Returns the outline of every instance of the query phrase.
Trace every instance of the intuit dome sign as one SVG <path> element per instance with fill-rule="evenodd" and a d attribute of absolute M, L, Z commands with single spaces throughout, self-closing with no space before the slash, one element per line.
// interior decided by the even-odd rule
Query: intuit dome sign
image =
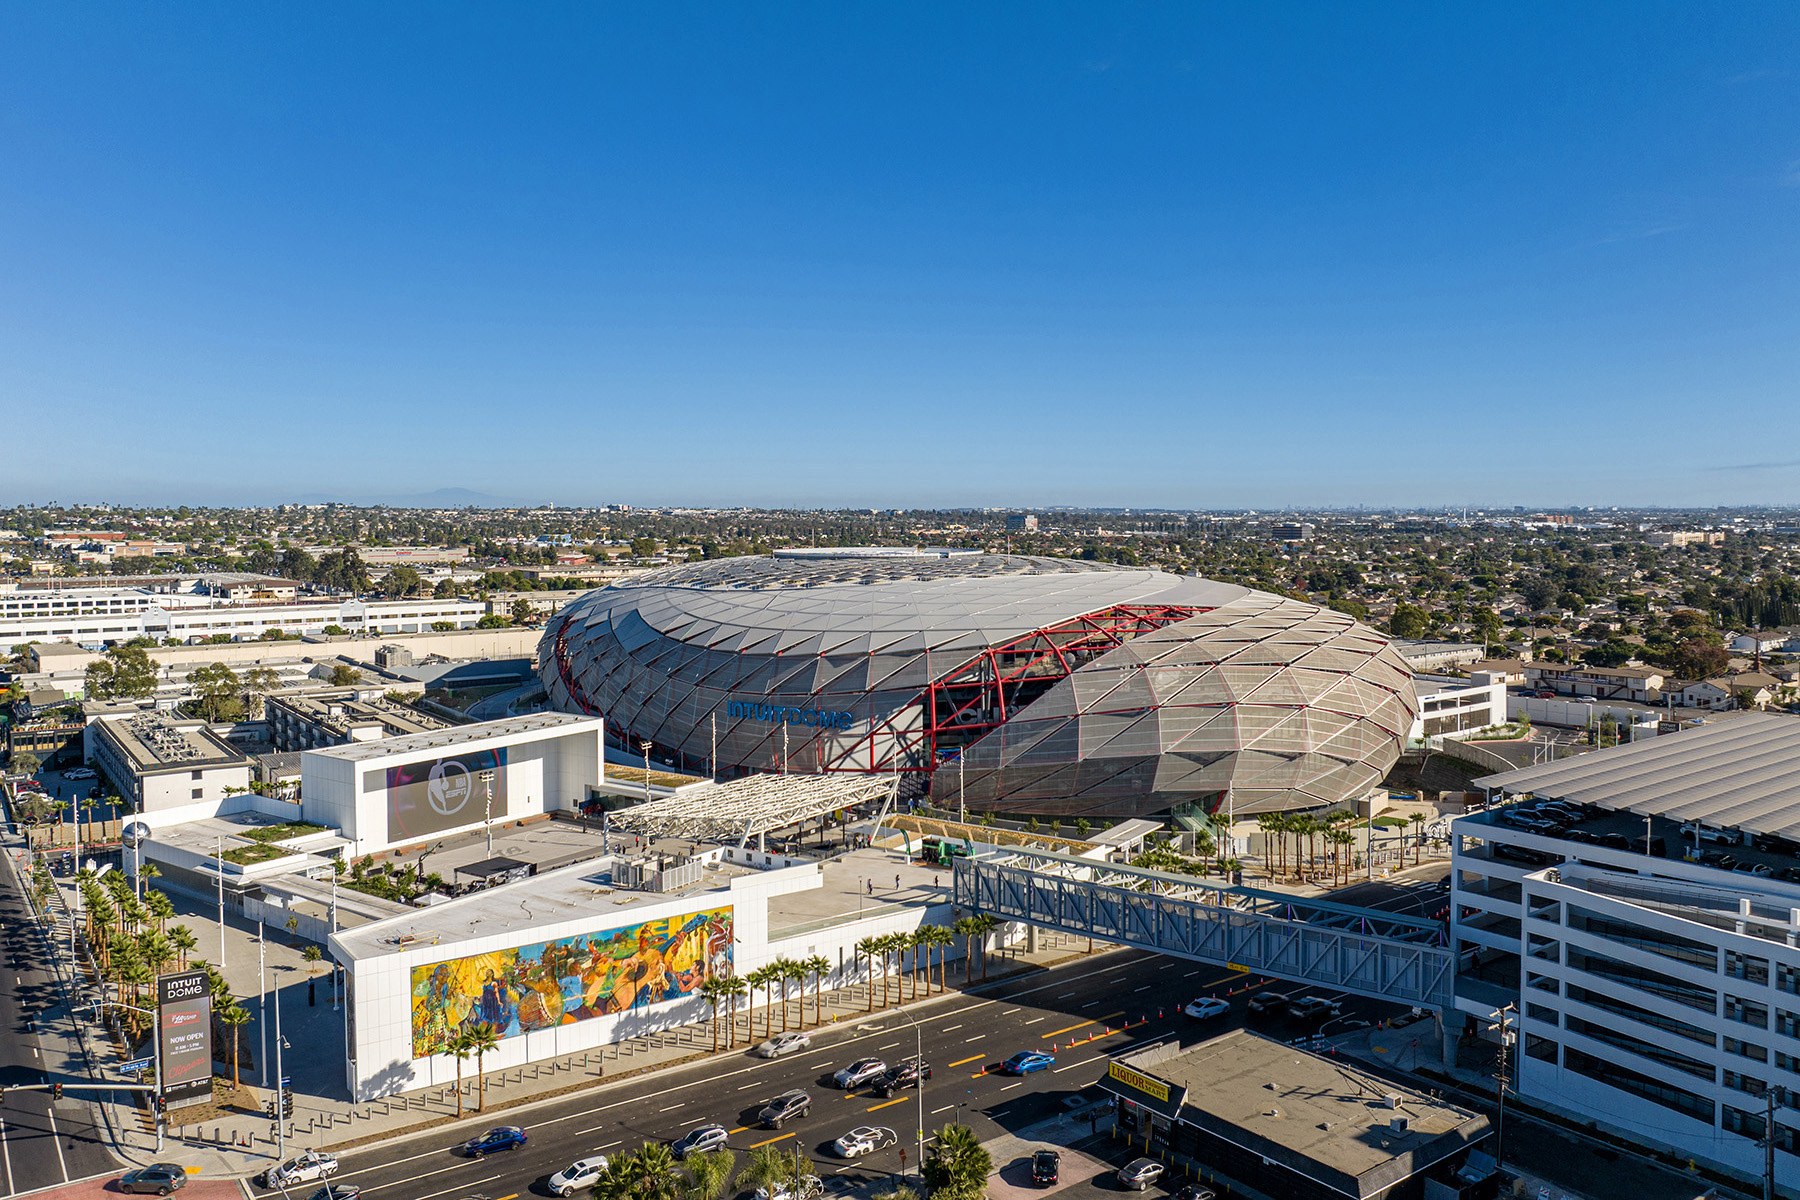
<path fill-rule="evenodd" d="M 847 711 L 837 711 L 776 705 L 753 701 L 731 700 L 727 706 L 727 720 L 752 720 L 778 724 L 799 725 L 824 729 L 847 731 L 852 728 L 854 713 Z"/>

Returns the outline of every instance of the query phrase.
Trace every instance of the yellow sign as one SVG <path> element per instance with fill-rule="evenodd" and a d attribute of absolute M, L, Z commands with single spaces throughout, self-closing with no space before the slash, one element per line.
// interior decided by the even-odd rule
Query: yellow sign
<path fill-rule="evenodd" d="M 1227 968 L 1235 972 L 1242 973 L 1249 973 L 1249 968 L 1245 966 L 1230 962 L 1226 963 Z"/>
<path fill-rule="evenodd" d="M 1109 1077 L 1152 1096 L 1165 1103 L 1169 1100 L 1169 1086 L 1115 1062 L 1109 1064 Z"/>

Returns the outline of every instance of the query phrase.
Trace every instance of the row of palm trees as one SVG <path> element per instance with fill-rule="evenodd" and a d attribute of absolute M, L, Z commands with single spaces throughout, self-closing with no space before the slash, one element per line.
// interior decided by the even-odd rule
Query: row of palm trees
<path fill-rule="evenodd" d="M 791 1015 L 801 1030 L 807 1028 L 806 984 L 811 983 L 812 1024 L 821 1024 L 824 977 L 833 967 L 829 960 L 817 954 L 802 960 L 782 957 L 741 977 L 716 975 L 704 980 L 697 991 L 712 1005 L 713 1051 L 720 1049 L 720 1019 L 728 1013 L 728 1049 L 737 1047 L 736 1011 L 740 1001 L 747 1002 L 746 1044 L 757 1043 L 755 1020 L 756 994 L 761 991 L 764 1004 L 764 1039 L 774 1035 L 775 1010 L 779 1005 L 782 1033 L 789 1032 Z M 946 991 L 947 948 L 962 937 L 967 957 L 965 982 L 973 982 L 974 944 L 1002 923 L 998 918 L 985 914 L 960 919 L 954 926 L 923 925 L 914 930 L 864 938 L 856 944 L 861 955 L 872 964 L 879 961 L 882 1007 L 890 1006 L 890 991 L 896 1002 L 918 997 L 922 967 L 926 994 L 931 994 L 932 953 L 937 955 L 937 991 Z M 874 1011 L 876 969 L 870 971 L 868 1010 Z M 888 958 L 895 959 L 895 971 L 889 974 Z M 798 999 L 798 1014 L 793 1013 L 793 1000 Z M 988 970 L 983 958 L 983 979 Z M 911 953 L 910 971 L 906 956 Z M 790 985 L 799 985 L 791 994 Z"/>
<path fill-rule="evenodd" d="M 644 1142 L 639 1149 L 613 1154 L 592 1187 L 593 1200 L 722 1200 L 726 1195 L 744 1191 L 759 1191 L 767 1195 L 802 1196 L 801 1182 L 817 1168 L 798 1148 L 782 1150 L 768 1144 L 751 1149 L 741 1170 L 736 1168 L 737 1156 L 731 1149 L 692 1153 L 678 1161 L 665 1143 Z M 879 1200 L 916 1200 L 909 1188 L 878 1195 Z M 939 1134 L 939 1141 L 948 1136 L 954 1146 L 962 1146 L 972 1135 L 959 1139 L 954 1134 L 960 1127 L 951 1126 Z"/>
<path fill-rule="evenodd" d="M 1334 881 L 1347 882 L 1356 858 L 1350 849 L 1358 840 L 1352 828 L 1360 820 L 1353 814 L 1341 814 L 1330 820 L 1308 813 L 1267 813 L 1256 816 L 1257 823 L 1274 852 L 1265 854 L 1266 864 L 1274 876 L 1289 876 L 1288 837 L 1294 837 L 1293 875 L 1318 877 L 1329 870 Z M 1414 831 L 1415 866 L 1421 861 L 1427 815 L 1416 811 L 1407 819 Z M 1327 861 L 1321 867 L 1321 856 Z"/>

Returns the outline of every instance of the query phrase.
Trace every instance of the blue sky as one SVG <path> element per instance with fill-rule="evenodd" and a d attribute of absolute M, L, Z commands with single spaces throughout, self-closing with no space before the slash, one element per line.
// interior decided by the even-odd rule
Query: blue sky
<path fill-rule="evenodd" d="M 453 488 L 554 503 L 1204 506 L 1800 502 L 1800 8 L 1790 4 L 1152 5 L 47 5 L 10 4 L 0 45 L 0 425 L 10 436 L 0 500 L 260 502 L 323 494 L 355 499 Z"/>

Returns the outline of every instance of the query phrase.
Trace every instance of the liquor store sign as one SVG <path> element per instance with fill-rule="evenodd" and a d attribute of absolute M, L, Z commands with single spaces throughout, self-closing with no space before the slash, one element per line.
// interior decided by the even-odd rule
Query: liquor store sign
<path fill-rule="evenodd" d="M 1126 1067 L 1117 1062 L 1109 1063 L 1109 1078 L 1153 1097 L 1159 1101 L 1167 1103 L 1170 1095 L 1169 1085 Z"/>
<path fill-rule="evenodd" d="M 161 1095 L 165 1104 L 178 1104 L 209 1100 L 212 1095 L 211 995 L 207 973 L 198 969 L 158 977 L 158 1033 L 161 1064 Z"/>

